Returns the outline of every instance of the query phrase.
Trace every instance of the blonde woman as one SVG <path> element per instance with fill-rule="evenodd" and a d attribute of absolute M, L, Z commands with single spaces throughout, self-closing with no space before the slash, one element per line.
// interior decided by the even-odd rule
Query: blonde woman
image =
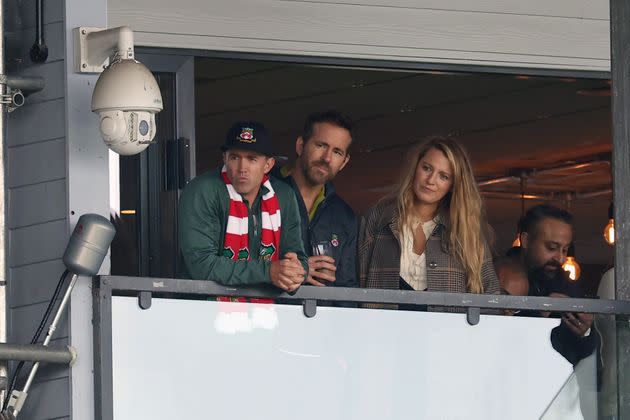
<path fill-rule="evenodd" d="M 358 268 L 361 287 L 370 288 L 421 290 L 466 293 L 498 293 L 499 286 L 488 245 L 488 232 L 482 202 L 467 154 L 460 144 L 449 138 L 434 137 L 414 147 L 408 155 L 409 160 L 396 190 L 369 210 L 362 219 L 358 241 Z"/>

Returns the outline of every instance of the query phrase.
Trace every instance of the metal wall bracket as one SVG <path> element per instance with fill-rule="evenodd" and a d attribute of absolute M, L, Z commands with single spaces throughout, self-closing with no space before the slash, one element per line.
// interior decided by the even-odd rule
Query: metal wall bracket
<path fill-rule="evenodd" d="M 79 27 L 73 29 L 74 38 L 75 64 L 75 72 L 80 73 L 101 73 L 109 64 L 109 58 L 116 53 L 122 59 L 134 59 L 134 48 L 133 33 L 130 28 L 126 26 L 107 29 L 96 27 Z"/>
<path fill-rule="evenodd" d="M 316 315 L 317 311 L 317 300 L 308 299 L 304 301 L 303 305 L 303 309 L 304 315 L 308 318 L 312 318 Z"/>
<path fill-rule="evenodd" d="M 0 96 L 0 103 L 1 103 L 7 106 L 7 111 L 11 112 L 25 104 L 25 97 L 32 93 L 40 91 L 45 87 L 45 82 L 43 78 L 39 77 L 33 77 L 11 76 L 0 74 L 0 85 L 6 85 L 6 92 Z"/>
<path fill-rule="evenodd" d="M 7 93 L 0 95 L 0 103 L 7 106 L 7 110 L 9 113 L 22 106 L 25 102 L 25 97 L 21 90 L 17 89 L 12 89 L 11 87 L 7 87 Z"/>
<path fill-rule="evenodd" d="M 152 293 L 147 291 L 140 291 L 138 294 L 138 303 L 140 308 L 144 310 L 146 310 L 150 308 L 152 303 Z"/>
<path fill-rule="evenodd" d="M 467 310 L 467 321 L 469 325 L 473 326 L 478 324 L 480 320 L 480 308 L 472 307 L 468 307 Z"/>

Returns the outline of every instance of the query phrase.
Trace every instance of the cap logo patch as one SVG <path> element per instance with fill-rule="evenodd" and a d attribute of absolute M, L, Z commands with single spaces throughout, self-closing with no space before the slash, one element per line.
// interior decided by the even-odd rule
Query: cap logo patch
<path fill-rule="evenodd" d="M 248 143 L 255 143 L 256 139 L 253 132 L 254 130 L 253 128 L 249 128 L 243 127 L 240 134 L 238 138 L 238 141 Z"/>

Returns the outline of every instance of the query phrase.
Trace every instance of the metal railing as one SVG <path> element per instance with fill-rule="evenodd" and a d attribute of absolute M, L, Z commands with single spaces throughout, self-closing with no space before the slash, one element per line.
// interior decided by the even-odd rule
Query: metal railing
<path fill-rule="evenodd" d="M 93 297 L 94 301 L 94 339 L 95 395 L 99 396 L 95 401 L 96 418 L 108 420 L 113 419 L 114 382 L 112 373 L 114 369 L 114 350 L 112 339 L 115 324 L 111 317 L 119 295 L 137 299 L 139 310 L 151 310 L 153 298 L 162 298 L 198 301 L 217 296 L 273 299 L 276 304 L 302 305 L 304 317 L 318 317 L 317 309 L 319 304 L 344 303 L 353 303 L 358 311 L 373 311 L 368 308 L 363 308 L 363 304 L 403 305 L 407 308 L 456 308 L 466 314 L 469 325 L 484 324 L 483 311 L 500 314 L 502 309 L 530 311 L 581 312 L 618 315 L 617 320 L 625 325 L 630 314 L 630 302 L 599 299 L 584 299 L 454 293 L 420 292 L 412 291 L 303 286 L 293 295 L 285 293 L 270 285 L 263 285 L 239 288 L 223 286 L 211 281 L 178 279 L 112 276 L 94 277 Z M 322 319 L 326 319 L 322 311 Z"/>
<path fill-rule="evenodd" d="M 270 285 L 262 285 L 238 288 L 223 286 L 212 281 L 177 279 L 113 276 L 100 276 L 95 279 L 95 287 L 110 294 L 127 295 L 138 294 L 140 307 L 150 307 L 151 296 L 186 297 L 199 297 L 218 296 L 279 299 L 283 302 L 298 303 L 312 302 L 316 305 L 318 301 L 353 303 L 359 304 L 372 303 L 391 305 L 449 307 L 469 309 L 487 309 L 496 310 L 501 309 L 562 312 L 581 312 L 630 316 L 630 301 L 625 301 L 585 298 L 559 298 L 524 296 L 473 294 L 463 293 L 425 292 L 395 290 L 303 286 L 294 294 L 285 293 Z"/>

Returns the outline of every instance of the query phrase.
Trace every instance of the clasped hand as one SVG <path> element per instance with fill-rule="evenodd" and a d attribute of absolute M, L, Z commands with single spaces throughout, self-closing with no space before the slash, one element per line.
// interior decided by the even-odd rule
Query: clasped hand
<path fill-rule="evenodd" d="M 297 257 L 297 254 L 291 252 L 284 255 L 284 258 L 271 262 L 270 273 L 271 280 L 274 285 L 285 291 L 290 292 L 297 290 L 304 280 L 306 275 L 304 268 Z"/>

